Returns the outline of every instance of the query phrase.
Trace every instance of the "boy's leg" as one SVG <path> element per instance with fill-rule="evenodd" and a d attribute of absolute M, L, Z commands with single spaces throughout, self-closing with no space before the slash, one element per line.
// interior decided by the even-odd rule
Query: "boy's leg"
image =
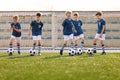
<path fill-rule="evenodd" d="M 21 37 L 17 37 L 19 38 L 16 38 L 17 44 L 18 52 L 19 56 L 21 54 L 20 49 L 20 45 Z"/>
<path fill-rule="evenodd" d="M 67 40 L 68 42 L 69 38 L 67 35 L 64 35 L 64 43 L 61 48 L 60 51 L 60 55 L 63 55 L 63 51 L 65 46 L 67 45 Z"/>
<path fill-rule="evenodd" d="M 99 34 L 96 34 L 94 39 L 93 42 L 93 53 L 97 53 L 96 47 L 97 43 L 96 45 L 98 38 L 99 40 Z"/>
<path fill-rule="evenodd" d="M 101 42 L 102 51 L 102 55 L 105 55 L 106 54 L 105 49 L 104 41 L 105 39 L 105 34 L 103 34 L 103 35 L 100 42 Z"/>
<path fill-rule="evenodd" d="M 84 39 L 85 38 L 82 38 L 81 37 L 80 47 L 83 51 Z"/>
<path fill-rule="evenodd" d="M 14 39 L 11 35 L 10 43 L 9 44 L 9 48 L 13 48 L 12 43 L 13 45 Z M 11 53 L 8 55 L 11 56 L 13 54 Z"/>
<path fill-rule="evenodd" d="M 96 41 L 97 43 L 97 38 L 95 38 L 93 42 L 93 53 L 97 53 L 96 48 L 96 44 L 97 46 Z"/>
<path fill-rule="evenodd" d="M 41 51 L 41 44 L 39 39 L 38 44 L 38 55 L 40 55 Z"/>
<path fill-rule="evenodd" d="M 69 37 L 69 39 L 71 43 L 71 48 L 73 48 L 74 50 L 75 46 L 73 42 L 73 35 L 72 33 Z"/>
<path fill-rule="evenodd" d="M 64 41 L 64 45 L 63 43 L 61 50 L 60 48 L 60 55 L 63 55 L 64 46 L 65 48 L 67 44 L 67 41 Z"/>
<path fill-rule="evenodd" d="M 18 52 L 19 56 L 21 54 L 20 49 L 20 43 L 17 43 Z"/>
<path fill-rule="evenodd" d="M 39 35 L 37 36 L 38 46 L 38 55 L 42 55 L 40 54 L 41 50 L 41 35 Z"/>
<path fill-rule="evenodd" d="M 10 48 L 14 47 L 12 46 L 15 39 L 15 37 L 13 36 L 11 36 L 9 45 L 9 49 Z"/>
<path fill-rule="evenodd" d="M 78 46 L 78 40 L 73 41 L 75 42 L 75 50 L 77 50 Z"/>
<path fill-rule="evenodd" d="M 36 45 L 36 41 L 34 39 L 33 46 L 33 50 L 35 50 Z"/>
<path fill-rule="evenodd" d="M 36 45 L 37 41 L 37 37 L 35 36 L 33 36 L 33 50 L 35 50 Z"/>

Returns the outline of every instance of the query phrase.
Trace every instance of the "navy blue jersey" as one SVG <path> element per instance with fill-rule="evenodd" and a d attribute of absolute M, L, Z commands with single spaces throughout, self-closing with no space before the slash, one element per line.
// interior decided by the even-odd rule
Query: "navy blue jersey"
<path fill-rule="evenodd" d="M 63 28 L 63 35 L 68 35 L 73 34 L 73 29 L 72 31 L 73 25 L 72 20 L 65 19 L 62 24 Z"/>
<path fill-rule="evenodd" d="M 83 34 L 83 31 L 81 27 L 82 25 L 82 21 L 80 20 L 77 21 L 73 20 L 72 21 L 77 32 L 74 32 L 74 36 L 79 36 L 77 35 Z"/>
<path fill-rule="evenodd" d="M 20 23 L 16 23 L 15 25 L 15 23 L 11 23 L 11 27 L 13 28 L 14 27 L 17 29 L 21 29 L 21 27 Z M 17 32 L 17 31 L 13 29 L 12 34 L 12 35 L 16 37 L 20 37 L 21 36 L 21 32 Z"/>
<path fill-rule="evenodd" d="M 105 28 L 106 23 L 105 20 L 102 19 L 97 21 L 98 27 L 97 33 L 100 34 L 102 32 L 103 24 Z M 106 32 L 106 27 L 103 32 L 104 35 Z"/>
<path fill-rule="evenodd" d="M 40 20 L 40 22 L 38 22 L 35 20 L 33 21 L 32 21 L 30 25 L 32 28 L 32 35 L 35 36 L 42 35 L 42 30 L 43 24 Z"/>

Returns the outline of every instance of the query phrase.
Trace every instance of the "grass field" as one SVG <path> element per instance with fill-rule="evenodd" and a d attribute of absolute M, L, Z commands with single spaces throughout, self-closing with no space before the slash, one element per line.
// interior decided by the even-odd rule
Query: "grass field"
<path fill-rule="evenodd" d="M 0 53 L 0 80 L 120 80 L 120 53 L 108 53 L 108 54 L 103 56 L 98 53 L 97 52 L 94 56 L 90 56 L 86 54 L 81 55 L 77 56 L 68 56 L 68 54 L 64 54 L 63 56 L 59 56 L 59 54 L 57 53 L 42 53 L 42 56 L 28 56 L 27 52 L 26 54 L 25 52 L 22 56 L 18 56 L 17 54 L 14 54 L 14 56 L 7 56 L 7 54 L 5 53 Z"/>

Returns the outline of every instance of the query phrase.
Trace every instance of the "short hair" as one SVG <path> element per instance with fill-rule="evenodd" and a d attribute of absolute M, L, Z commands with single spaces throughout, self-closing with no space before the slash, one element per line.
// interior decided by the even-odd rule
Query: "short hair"
<path fill-rule="evenodd" d="M 74 12 L 73 16 L 79 16 L 79 13 L 78 12 Z"/>
<path fill-rule="evenodd" d="M 98 16 L 96 15 L 102 16 L 102 12 L 98 11 L 98 13 L 97 11 L 95 15 Z"/>
<path fill-rule="evenodd" d="M 19 18 L 19 17 L 15 15 L 14 17 L 13 15 L 13 19 L 14 19 L 18 20 Z"/>
<path fill-rule="evenodd" d="M 67 16 L 68 13 L 71 14 L 73 13 L 70 11 L 66 11 L 65 13 Z"/>
<path fill-rule="evenodd" d="M 41 17 L 41 13 L 39 12 L 37 12 L 36 15 L 37 16 Z"/>

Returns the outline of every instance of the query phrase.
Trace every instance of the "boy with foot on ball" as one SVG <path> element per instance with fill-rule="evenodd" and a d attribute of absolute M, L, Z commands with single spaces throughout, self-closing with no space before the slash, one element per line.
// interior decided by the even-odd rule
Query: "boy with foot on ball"
<path fill-rule="evenodd" d="M 20 47 L 21 35 L 21 26 L 19 22 L 18 23 L 19 17 L 17 16 L 13 16 L 13 22 L 11 24 L 10 31 L 12 34 L 10 39 L 9 48 L 13 48 L 13 43 L 16 42 L 18 50 L 18 54 L 21 55 Z M 12 55 L 11 53 L 10 55 Z"/>
<path fill-rule="evenodd" d="M 63 51 L 65 46 L 66 46 L 68 41 L 72 42 L 71 43 L 71 48 L 74 48 L 73 39 L 73 29 L 74 29 L 71 17 L 72 12 L 68 11 L 66 11 L 65 16 L 66 14 L 66 19 L 63 21 L 62 26 L 63 33 L 64 37 L 64 44 L 63 44 L 61 49 L 60 50 L 60 55 L 63 55 Z"/>
<path fill-rule="evenodd" d="M 36 20 L 33 20 L 30 25 L 30 27 L 28 31 L 28 35 L 30 36 L 30 32 L 32 31 L 33 43 L 33 49 L 34 51 L 36 46 L 38 43 L 38 55 L 41 55 L 40 51 L 41 53 L 41 38 L 43 25 L 43 22 L 41 22 L 41 13 L 37 12 L 39 13 L 36 13 Z"/>
<path fill-rule="evenodd" d="M 102 17 L 102 12 L 98 12 L 95 14 L 97 19 L 98 19 L 97 22 L 98 28 L 97 32 L 93 41 L 93 53 L 94 53 L 98 52 L 96 50 L 96 45 L 98 44 L 96 44 L 99 39 L 101 44 L 102 50 L 102 55 L 105 55 L 106 54 L 105 49 L 104 40 L 105 42 L 106 29 L 106 25 L 105 27 L 106 23 L 105 21 Z"/>

